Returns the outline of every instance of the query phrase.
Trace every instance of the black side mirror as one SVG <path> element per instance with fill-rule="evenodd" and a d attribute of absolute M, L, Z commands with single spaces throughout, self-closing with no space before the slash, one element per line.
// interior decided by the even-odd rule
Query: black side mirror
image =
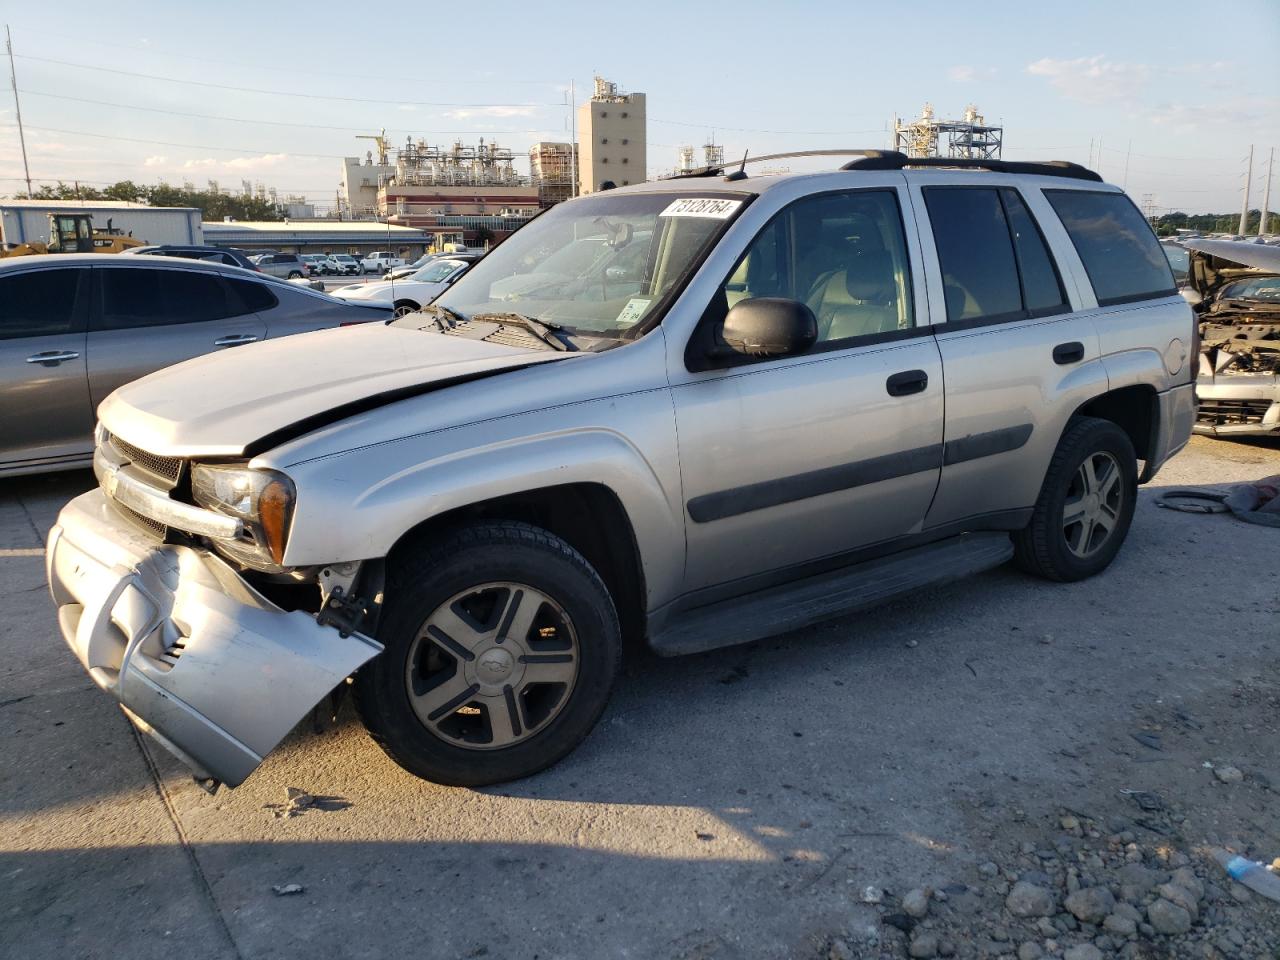
<path fill-rule="evenodd" d="M 808 351 L 818 339 L 817 320 L 812 310 L 804 303 L 791 299 L 762 297 L 743 300 L 729 310 L 722 328 L 722 338 L 730 350 L 745 357 L 760 358 L 777 358 L 798 355 Z"/>

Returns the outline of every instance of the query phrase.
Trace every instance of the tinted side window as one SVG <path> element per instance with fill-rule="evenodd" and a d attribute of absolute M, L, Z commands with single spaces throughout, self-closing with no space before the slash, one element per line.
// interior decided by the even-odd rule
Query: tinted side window
<path fill-rule="evenodd" d="M 224 318 L 242 311 L 233 307 L 218 276 L 177 270 L 121 269 L 105 268 L 100 271 L 102 287 L 102 329 L 126 329 L 208 321 Z"/>
<path fill-rule="evenodd" d="M 1019 277 L 1007 220 L 996 188 L 928 187 L 923 190 L 942 272 L 948 321 L 1017 319 L 1024 314 Z"/>
<path fill-rule="evenodd" d="M 1151 228 L 1129 198 L 1123 194 L 1068 190 L 1044 190 L 1045 195 L 1062 221 L 1082 261 L 1098 301 L 1102 306 L 1176 294 L 1176 287 L 1170 267 Z"/>
<path fill-rule="evenodd" d="M 1041 316 L 1067 310 L 1067 303 L 1057 270 L 1037 225 L 1018 192 L 1013 189 L 1003 189 L 1001 193 L 1013 240 L 1023 291 L 1024 306 L 1031 316 Z"/>
<path fill-rule="evenodd" d="M 278 301 L 273 292 L 268 289 L 266 284 L 238 278 L 223 278 L 225 282 L 246 312 L 269 310 L 278 305 Z"/>
<path fill-rule="evenodd" d="M 793 203 L 761 231 L 722 287 L 725 310 L 746 299 L 758 297 L 781 297 L 806 302 L 818 319 L 819 343 L 834 343 L 860 337 L 908 329 L 914 326 L 910 272 L 900 212 L 894 192 L 870 190 L 810 197 Z"/>
<path fill-rule="evenodd" d="M 13 274 L 0 278 L 0 340 L 78 332 L 78 319 L 75 308 L 78 283 L 86 271 L 71 269 L 54 269 Z"/>

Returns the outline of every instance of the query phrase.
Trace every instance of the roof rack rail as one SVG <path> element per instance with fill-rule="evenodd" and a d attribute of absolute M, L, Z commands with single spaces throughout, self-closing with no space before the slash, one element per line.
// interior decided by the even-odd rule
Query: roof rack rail
<path fill-rule="evenodd" d="M 1035 175 L 1052 176 L 1097 182 L 1102 182 L 1102 177 L 1096 172 L 1078 164 L 1066 161 L 1025 162 L 990 159 L 935 157 L 910 157 L 898 151 L 867 151 L 865 155 L 843 165 L 840 169 L 847 171 L 900 170 L 906 168 L 933 167 L 989 170 L 995 172 Z"/>
<path fill-rule="evenodd" d="M 857 148 L 836 148 L 786 152 L 756 156 L 746 156 L 742 160 L 718 166 L 705 166 L 677 172 L 660 177 L 661 180 L 712 177 L 722 175 L 729 166 L 739 166 L 739 173 L 746 165 L 785 159 L 821 156 L 843 156 L 876 157 L 886 153 L 880 150 Z M 734 179 L 741 179 L 735 175 Z"/>

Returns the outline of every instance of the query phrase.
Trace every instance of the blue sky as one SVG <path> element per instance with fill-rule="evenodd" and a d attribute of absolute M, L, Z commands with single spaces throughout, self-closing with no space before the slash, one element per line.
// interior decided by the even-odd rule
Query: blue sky
<path fill-rule="evenodd" d="M 396 142 L 411 134 L 437 144 L 484 137 L 521 151 L 536 139 L 568 139 L 566 92 L 571 79 L 581 97 L 595 72 L 648 96 L 650 176 L 672 168 L 679 145 L 715 137 L 729 157 L 813 148 L 886 146 L 891 116 L 914 116 L 928 100 L 940 116 L 959 116 L 970 101 L 1005 128 L 1005 159 L 1066 159 L 1090 163 L 1141 201 L 1149 193 L 1162 209 L 1239 210 L 1248 145 L 1256 144 L 1253 206 L 1259 205 L 1268 149 L 1280 142 L 1280 0 L 1230 2 L 988 3 L 629 3 L 627 16 L 600 13 L 596 4 L 473 3 L 469 4 L 300 3 L 64 3 L 8 5 L 33 178 L 218 183 L 236 188 L 244 178 L 320 200 L 332 199 L 343 156 L 361 154 L 372 145 L 353 137 L 385 127 Z M 0 193 L 20 191 L 21 169 L 11 90 L 0 95 Z"/>

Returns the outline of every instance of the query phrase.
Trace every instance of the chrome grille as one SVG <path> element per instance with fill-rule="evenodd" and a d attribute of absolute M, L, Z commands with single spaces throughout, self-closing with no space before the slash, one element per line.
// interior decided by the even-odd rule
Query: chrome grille
<path fill-rule="evenodd" d="M 107 440 L 117 452 L 134 466 L 167 484 L 167 488 L 171 489 L 176 485 L 181 474 L 183 462 L 180 458 L 158 456 L 145 451 L 108 432 Z"/>

